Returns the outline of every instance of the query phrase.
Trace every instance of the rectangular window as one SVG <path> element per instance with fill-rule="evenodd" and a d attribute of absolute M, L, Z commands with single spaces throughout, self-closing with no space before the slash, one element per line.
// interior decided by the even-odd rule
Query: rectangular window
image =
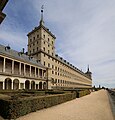
<path fill-rule="evenodd" d="M 49 43 L 49 39 L 48 37 L 48 41 Z"/>
<path fill-rule="evenodd" d="M 45 47 L 43 47 L 44 52 L 45 51 Z"/>
<path fill-rule="evenodd" d="M 54 65 L 52 65 L 52 69 L 54 69 Z"/>
<path fill-rule="evenodd" d="M 52 74 L 54 74 L 54 71 L 52 71 Z"/>
<path fill-rule="evenodd" d="M 57 70 L 57 67 L 55 65 L 55 70 Z"/>
<path fill-rule="evenodd" d="M 39 38 L 39 35 L 37 35 L 37 38 Z"/>
<path fill-rule="evenodd" d="M 44 37 L 45 40 L 45 35 L 43 35 Z"/>
<path fill-rule="evenodd" d="M 50 67 L 50 63 L 48 63 L 48 67 Z"/>
<path fill-rule="evenodd" d="M 44 67 L 45 65 L 45 60 L 44 62 Z"/>

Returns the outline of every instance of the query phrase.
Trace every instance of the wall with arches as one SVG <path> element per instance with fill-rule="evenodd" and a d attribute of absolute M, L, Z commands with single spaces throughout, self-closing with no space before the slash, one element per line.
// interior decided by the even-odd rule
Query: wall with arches
<path fill-rule="evenodd" d="M 34 89 L 32 90 L 39 89 L 47 89 L 47 85 L 46 81 L 38 80 L 24 78 L 16 77 L 8 76 L 0 75 L 0 89 L 14 90 L 23 89 Z"/>

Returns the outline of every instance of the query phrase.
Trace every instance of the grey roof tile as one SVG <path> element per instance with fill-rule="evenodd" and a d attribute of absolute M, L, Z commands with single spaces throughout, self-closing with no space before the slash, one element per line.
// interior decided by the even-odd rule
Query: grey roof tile
<path fill-rule="evenodd" d="M 7 50 L 9 49 L 4 49 L 7 47 L 0 44 L 0 54 L 7 55 L 5 56 L 11 57 L 15 59 L 23 61 L 37 66 L 40 67 L 45 68 L 45 66 L 44 66 L 38 61 L 36 60 L 38 59 L 32 58 L 31 58 L 27 55 L 26 54 L 22 54 L 21 52 L 16 51 L 12 49 Z"/>

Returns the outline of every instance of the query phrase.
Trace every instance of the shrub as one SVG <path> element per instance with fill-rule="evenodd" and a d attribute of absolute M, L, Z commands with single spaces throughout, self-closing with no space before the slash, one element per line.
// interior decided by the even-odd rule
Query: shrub
<path fill-rule="evenodd" d="M 45 96 L 38 96 L 30 97 L 14 99 L 6 100 L 0 100 L 0 107 L 2 110 L 1 109 L 0 114 L 3 118 L 8 119 L 15 119 L 21 116 L 28 114 L 28 113 L 36 111 L 40 109 L 46 108 L 62 103 L 76 98 L 76 94 L 74 93 L 66 93 L 64 94 L 60 94 Z"/>

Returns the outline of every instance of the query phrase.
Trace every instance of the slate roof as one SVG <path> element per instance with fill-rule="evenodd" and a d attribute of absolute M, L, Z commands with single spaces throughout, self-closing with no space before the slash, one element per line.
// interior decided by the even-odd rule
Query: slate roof
<path fill-rule="evenodd" d="M 40 29 L 41 27 L 47 32 L 55 39 L 56 39 L 55 35 L 53 35 L 51 31 L 49 29 L 42 25 L 38 25 L 40 26 L 34 28 L 34 30 L 33 30 L 26 35 L 28 36 L 32 34 L 32 33 Z"/>
<path fill-rule="evenodd" d="M 4 46 L 0 44 L 0 54 L 3 55 L 7 56 L 8 57 L 14 58 L 14 59 L 29 63 L 30 64 L 31 64 L 35 65 L 39 67 L 46 68 L 38 61 L 37 60 L 37 59 L 30 57 L 27 55 L 21 52 L 16 51 L 10 48 L 9 46 Z M 10 49 L 7 48 L 9 47 Z"/>

